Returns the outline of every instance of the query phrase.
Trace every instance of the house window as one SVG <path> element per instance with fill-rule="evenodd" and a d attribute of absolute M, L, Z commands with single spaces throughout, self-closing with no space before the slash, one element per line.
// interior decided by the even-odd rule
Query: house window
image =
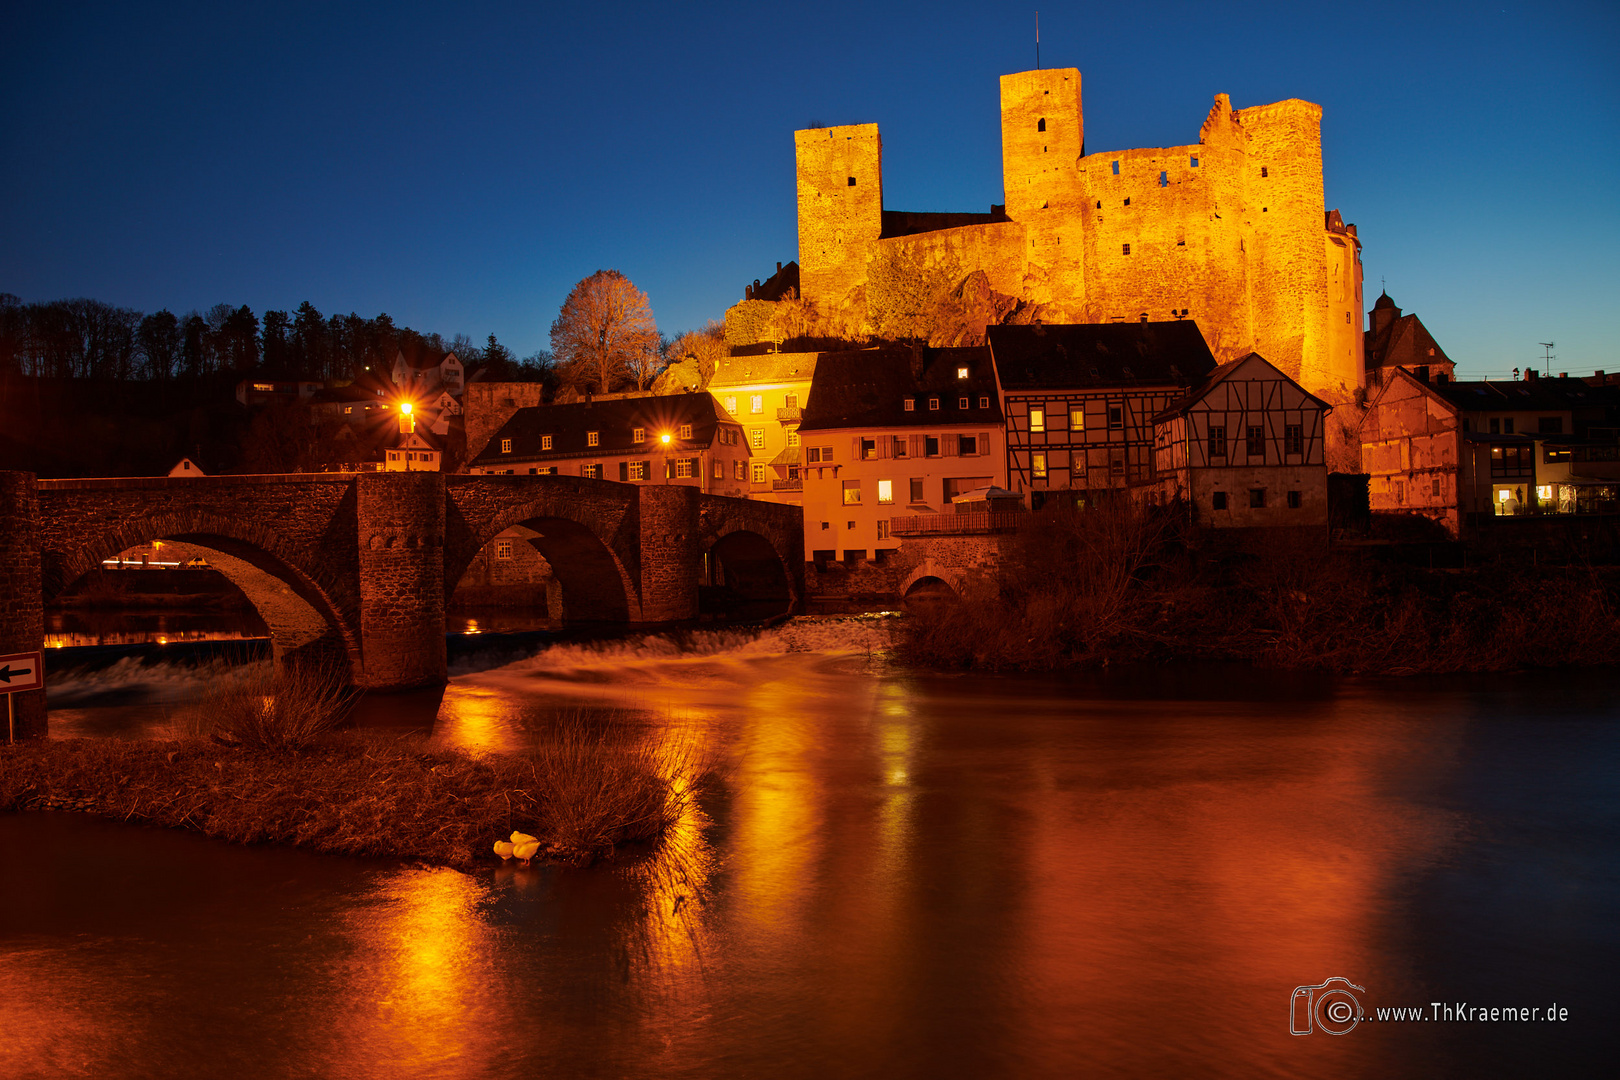
<path fill-rule="evenodd" d="M 676 478 L 693 478 L 694 472 L 693 463 L 694 459 L 682 458 L 676 460 L 675 465 L 675 472 Z"/>
<path fill-rule="evenodd" d="M 965 366 L 957 366 L 957 378 L 960 380 L 966 380 L 969 376 L 969 367 Z"/>
<path fill-rule="evenodd" d="M 600 463 L 582 465 L 581 474 L 585 478 L 602 479 L 602 467 Z"/>
<path fill-rule="evenodd" d="M 750 429 L 750 443 L 753 448 L 758 449 L 764 448 L 765 442 L 765 434 L 764 429 Z"/>
<path fill-rule="evenodd" d="M 512 450 L 512 440 L 509 438 L 505 439 L 502 439 L 500 445 L 500 453 L 510 453 Z"/>
<path fill-rule="evenodd" d="M 937 411 L 939 408 L 939 400 L 936 396 L 929 399 L 929 407 L 930 411 Z"/>
<path fill-rule="evenodd" d="M 752 467 L 752 482 L 756 484 L 761 484 L 765 483 L 767 478 L 766 467 L 764 464 L 754 464 Z"/>
<path fill-rule="evenodd" d="M 806 451 L 806 459 L 808 464 L 816 464 L 830 461 L 830 448 L 810 447 Z"/>
<path fill-rule="evenodd" d="M 909 501 L 914 504 L 922 503 L 924 500 L 924 480 L 921 478 L 911 478 L 909 481 Z"/>
<path fill-rule="evenodd" d="M 597 431 L 587 431 L 587 447 L 596 447 L 600 445 L 600 433 Z"/>
<path fill-rule="evenodd" d="M 1246 456 L 1253 458 L 1257 457 L 1264 458 L 1265 454 L 1265 446 L 1264 427 L 1260 425 L 1249 425 L 1246 429 Z"/>
<path fill-rule="evenodd" d="M 873 460 L 877 459 L 877 443 L 875 438 L 863 438 L 859 440 L 859 451 L 861 460 Z"/>
<path fill-rule="evenodd" d="M 1489 421 L 1489 434 L 1499 434 L 1501 430 L 1501 423 L 1499 418 L 1491 418 Z"/>
<path fill-rule="evenodd" d="M 750 399 L 750 409 L 751 413 L 758 414 L 763 412 L 763 395 L 752 395 Z"/>
<path fill-rule="evenodd" d="M 877 523 L 877 540 L 882 541 L 889 539 L 889 527 L 890 523 L 888 519 L 880 519 Z M 877 553 L 881 559 L 882 552 Z"/>
<path fill-rule="evenodd" d="M 1079 407 L 1071 407 L 1069 414 L 1069 426 L 1070 430 L 1079 432 L 1085 430 L 1084 413 L 1083 408 Z"/>
<path fill-rule="evenodd" d="M 967 410 L 969 407 L 970 398 L 964 396 L 959 398 L 959 404 L 958 406 L 960 410 Z"/>
<path fill-rule="evenodd" d="M 1503 421 L 1502 432 L 1505 434 L 1511 434 L 1515 433 L 1515 422 L 1514 418 L 1505 418 Z"/>
<path fill-rule="evenodd" d="M 1212 492 L 1212 509 L 1219 511 L 1223 511 L 1227 509 L 1227 493 L 1220 491 Z"/>
<path fill-rule="evenodd" d="M 859 505 L 861 501 L 861 482 L 857 480 L 843 481 L 842 488 L 843 505 Z"/>
<path fill-rule="evenodd" d="M 940 456 L 940 442 L 938 437 L 934 436 L 925 436 L 924 441 L 925 456 L 931 458 L 935 458 Z"/>
<path fill-rule="evenodd" d="M 737 399 L 735 395 L 728 396 L 723 399 L 724 407 L 727 412 L 734 414 L 737 410 Z"/>
<path fill-rule="evenodd" d="M 1110 461 L 1110 476 L 1118 478 L 1125 476 L 1125 460 L 1121 457 L 1113 457 Z"/>
<path fill-rule="evenodd" d="M 1031 407 L 1029 411 L 1029 430 L 1033 433 L 1041 433 L 1045 431 L 1045 412 L 1044 407 Z"/>
<path fill-rule="evenodd" d="M 499 560 L 507 560 L 511 559 L 513 554 L 512 541 L 508 539 L 496 540 L 495 551 L 495 558 Z"/>
<path fill-rule="evenodd" d="M 1285 425 L 1284 433 L 1285 437 L 1285 453 L 1292 455 L 1301 455 L 1303 451 L 1303 426 L 1298 424 Z"/>
<path fill-rule="evenodd" d="M 787 394 L 784 399 L 784 408 L 788 410 L 793 410 L 799 408 L 797 395 L 793 394 Z"/>
<path fill-rule="evenodd" d="M 553 447 L 553 437 L 550 435 L 543 435 L 541 438 L 541 450 L 551 450 Z"/>
<path fill-rule="evenodd" d="M 747 463 L 739 460 L 734 462 L 734 479 L 738 481 L 747 481 Z"/>
<path fill-rule="evenodd" d="M 958 452 L 959 456 L 977 456 L 979 452 L 977 436 L 958 436 Z"/>
<path fill-rule="evenodd" d="M 344 415 L 352 415 L 352 407 L 344 407 L 343 411 Z"/>
<path fill-rule="evenodd" d="M 788 429 L 785 434 L 785 445 L 790 448 L 796 448 L 800 446 L 800 436 L 798 430 L 796 429 Z"/>
<path fill-rule="evenodd" d="M 1299 509 L 1302 505 L 1302 493 L 1297 490 L 1289 490 L 1286 496 L 1288 509 Z"/>
<path fill-rule="evenodd" d="M 1107 410 L 1107 416 L 1108 428 L 1111 430 L 1119 430 L 1123 428 L 1123 410 L 1122 406 L 1109 406 Z"/>
<path fill-rule="evenodd" d="M 893 497 L 893 481 L 885 479 L 878 481 L 878 504 L 892 504 L 894 500 Z"/>
<path fill-rule="evenodd" d="M 644 428 L 640 427 L 634 427 L 632 434 L 632 443 L 639 444 L 645 443 L 646 439 L 646 432 Z"/>
<path fill-rule="evenodd" d="M 633 481 L 645 480 L 646 476 L 646 470 L 647 462 L 643 460 L 629 462 L 629 467 L 628 478 Z"/>
<path fill-rule="evenodd" d="M 906 458 L 908 455 L 908 439 L 903 436 L 892 436 L 891 457 L 896 458 Z"/>
<path fill-rule="evenodd" d="M 1225 427 L 1221 425 L 1210 425 L 1208 439 L 1208 457 L 1212 459 L 1218 458 L 1225 459 L 1227 455 Z"/>
<path fill-rule="evenodd" d="M 1258 509 L 1265 508 L 1266 504 L 1266 491 L 1263 487 L 1249 490 L 1249 505 L 1251 509 Z"/>
<path fill-rule="evenodd" d="M 988 396 L 981 396 L 979 399 L 979 403 L 978 408 L 985 409 L 989 407 L 989 400 Z"/>
<path fill-rule="evenodd" d="M 692 425 L 688 423 L 680 425 L 679 430 L 679 437 L 683 440 L 691 440 L 693 437 L 692 430 Z"/>
<path fill-rule="evenodd" d="M 1521 446 L 1510 446 L 1506 447 L 1492 447 L 1490 451 L 1490 475 L 1494 478 L 1513 478 L 1528 477 L 1533 474 L 1533 466 L 1531 456 L 1531 447 Z"/>
<path fill-rule="evenodd" d="M 1046 453 L 1033 453 L 1031 460 L 1031 472 L 1033 477 L 1037 479 L 1044 479 L 1047 475 Z"/>
<path fill-rule="evenodd" d="M 911 398 L 905 398 L 903 405 L 904 411 L 910 412 L 915 410 L 915 399 Z"/>

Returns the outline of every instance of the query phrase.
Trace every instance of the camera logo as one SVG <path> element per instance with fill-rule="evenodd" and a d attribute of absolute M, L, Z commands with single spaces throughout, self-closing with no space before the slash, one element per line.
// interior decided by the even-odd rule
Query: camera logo
<path fill-rule="evenodd" d="M 1339 977 L 1333 977 L 1318 985 L 1297 987 L 1292 991 L 1290 1029 L 1292 1035 L 1306 1035 L 1317 1029 L 1333 1035 L 1343 1035 L 1352 1030 L 1364 1017 L 1360 1001 L 1354 994 L 1364 993 L 1365 989 Z"/>

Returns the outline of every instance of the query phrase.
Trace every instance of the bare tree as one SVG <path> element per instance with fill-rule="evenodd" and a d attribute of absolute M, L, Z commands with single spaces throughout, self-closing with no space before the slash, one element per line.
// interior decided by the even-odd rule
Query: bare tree
<path fill-rule="evenodd" d="M 591 383 L 598 392 L 611 392 L 614 383 L 629 378 L 642 390 L 658 372 L 660 338 L 646 294 L 637 289 L 630 280 L 616 270 L 601 270 L 578 283 L 571 291 L 551 329 L 551 341 L 556 360 L 570 372 L 575 382 Z"/>

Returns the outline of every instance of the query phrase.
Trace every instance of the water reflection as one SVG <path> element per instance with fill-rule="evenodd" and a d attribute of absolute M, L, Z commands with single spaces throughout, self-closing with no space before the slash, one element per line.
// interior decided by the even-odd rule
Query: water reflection
<path fill-rule="evenodd" d="M 0 865 L 36 867 L 30 887 L 0 891 L 0 994 L 18 1006 L 27 1034 L 0 1050 L 0 1074 L 42 1062 L 88 1062 L 108 1076 L 207 1071 L 210 1032 L 229 1029 L 244 1076 L 546 1075 L 1023 1077 L 1088 1075 L 1419 1076 L 1595 1064 L 1605 1016 L 1555 1029 L 1366 1025 L 1343 1038 L 1288 1035 L 1289 991 L 1341 975 L 1368 988 L 1366 1005 L 1411 1004 L 1446 998 L 1602 1000 L 1620 949 L 1608 917 L 1620 901 L 1620 811 L 1609 780 L 1620 766 L 1613 686 L 1558 675 L 1517 693 L 1477 683 L 1242 689 L 1233 671 L 1211 696 L 1065 680 L 919 677 L 887 670 L 845 631 L 803 651 L 751 639 L 692 652 L 648 642 L 566 647 L 501 669 L 457 676 L 437 707 L 433 739 L 475 750 L 529 746 L 571 711 L 653 741 L 673 732 L 719 763 L 713 784 L 656 857 L 592 870 L 504 866 L 470 876 L 214 845 L 189 837 L 104 826 L 120 856 L 87 860 L 57 854 L 86 848 L 83 835 L 37 830 L 38 817 L 0 817 Z"/>

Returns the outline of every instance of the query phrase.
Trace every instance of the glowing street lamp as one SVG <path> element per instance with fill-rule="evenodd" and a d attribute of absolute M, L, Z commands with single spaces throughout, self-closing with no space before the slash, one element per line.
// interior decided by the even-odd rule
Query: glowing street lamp
<path fill-rule="evenodd" d="M 661 442 L 667 446 L 671 441 L 671 436 L 668 432 L 661 434 Z"/>

